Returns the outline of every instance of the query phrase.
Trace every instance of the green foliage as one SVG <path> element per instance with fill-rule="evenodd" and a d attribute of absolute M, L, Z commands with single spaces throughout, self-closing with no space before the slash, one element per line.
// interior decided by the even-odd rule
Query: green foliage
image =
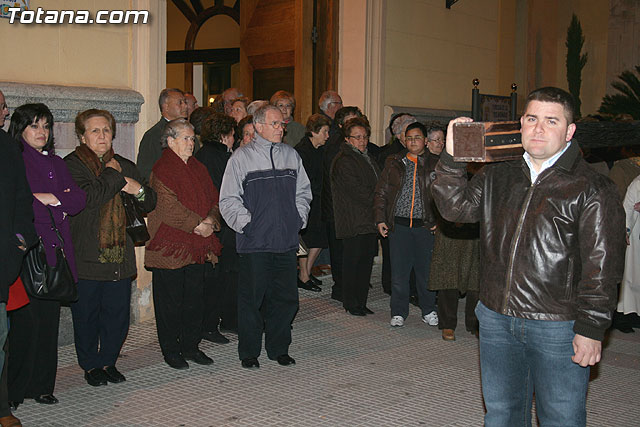
<path fill-rule="evenodd" d="M 582 70 L 586 64 L 588 57 L 587 53 L 580 55 L 585 39 L 583 35 L 580 23 L 576 15 L 573 14 L 571 22 L 567 32 L 567 39 L 565 44 L 567 48 L 566 65 L 567 73 L 566 73 L 569 91 L 575 99 L 576 118 L 581 117 L 581 102 L 580 98 L 581 82 L 581 76 Z"/>
<path fill-rule="evenodd" d="M 618 76 L 620 80 L 612 82 L 612 87 L 621 93 L 604 96 L 602 103 L 599 109 L 599 113 L 606 113 L 615 115 L 620 114 L 630 114 L 636 120 L 640 120 L 640 64 L 635 67 L 635 73 L 629 70 L 624 71 Z"/>

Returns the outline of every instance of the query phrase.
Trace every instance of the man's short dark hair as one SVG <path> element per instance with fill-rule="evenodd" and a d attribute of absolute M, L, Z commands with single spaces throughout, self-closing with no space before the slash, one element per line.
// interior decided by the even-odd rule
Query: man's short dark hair
<path fill-rule="evenodd" d="M 367 136 L 371 136 L 371 128 L 367 118 L 365 117 L 356 117 L 350 119 L 346 121 L 343 127 L 343 131 L 345 136 L 351 136 L 351 130 L 356 127 L 361 127 L 365 129 Z"/>
<path fill-rule="evenodd" d="M 345 117 L 349 115 L 355 115 L 358 117 L 362 117 L 363 115 L 360 109 L 356 106 L 347 106 L 341 108 L 337 110 L 334 117 L 334 121 L 337 125 L 342 126 L 344 122 Z"/>
<path fill-rule="evenodd" d="M 549 102 L 561 104 L 563 107 L 566 120 L 569 125 L 574 122 L 575 112 L 575 104 L 573 96 L 569 93 L 562 89 L 554 87 L 545 87 L 534 90 L 530 93 L 526 99 L 524 105 L 524 111 L 526 112 L 528 106 L 531 101 Z"/>
<path fill-rule="evenodd" d="M 160 110 L 162 111 L 162 107 L 167 101 L 171 93 L 176 92 L 183 96 L 185 95 L 183 91 L 179 89 L 175 88 L 166 88 L 161 91 L 161 92 L 159 96 L 159 100 L 158 101 Z"/>
<path fill-rule="evenodd" d="M 419 129 L 424 137 L 426 138 L 428 134 L 427 129 L 425 125 L 419 122 L 416 122 L 409 124 L 405 130 L 405 134 L 409 132 L 410 130 L 415 129 Z"/>

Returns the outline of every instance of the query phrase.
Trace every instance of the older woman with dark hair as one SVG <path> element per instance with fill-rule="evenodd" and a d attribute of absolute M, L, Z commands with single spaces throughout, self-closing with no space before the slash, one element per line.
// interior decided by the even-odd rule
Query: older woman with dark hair
<path fill-rule="evenodd" d="M 9 133 L 21 147 L 27 177 L 33 196 L 34 226 L 45 247 L 48 265 L 56 265 L 55 248 L 61 245 L 51 221 L 51 214 L 63 240 L 65 255 L 74 278 L 77 282 L 77 270 L 69 223 L 69 216 L 77 214 L 85 207 L 86 193 L 76 185 L 63 160 L 55 155 L 53 128 L 54 122 L 52 114 L 46 105 L 39 103 L 21 105 L 13 112 Z M 56 380 L 58 332 L 60 311 L 60 301 L 32 298 L 30 304 L 12 312 L 10 317 L 11 327 L 9 334 L 8 379 L 9 400 L 15 409 L 26 398 L 34 398 L 37 403 L 54 404 L 59 402 L 53 395 Z"/>
<path fill-rule="evenodd" d="M 311 274 L 311 270 L 322 249 L 328 246 L 326 231 L 326 226 L 321 217 L 321 198 L 322 190 L 324 145 L 329 137 L 330 119 L 322 114 L 315 114 L 309 117 L 306 126 L 306 134 L 295 147 L 301 158 L 310 181 L 313 198 L 311 205 L 307 226 L 301 233 L 302 239 L 309 249 L 308 256 L 299 258 L 299 268 L 298 287 L 317 292 L 321 290 L 319 286 L 322 282 Z"/>
<path fill-rule="evenodd" d="M 295 97 L 290 93 L 283 90 L 279 90 L 273 94 L 270 100 L 270 104 L 276 106 L 282 113 L 286 127 L 283 142 L 293 147 L 305 136 L 305 127 L 300 123 L 293 120 L 293 116 L 296 105 Z"/>
<path fill-rule="evenodd" d="M 228 327 L 235 329 L 237 324 L 237 304 L 236 281 L 232 272 L 236 270 L 235 233 L 221 220 L 221 229 L 217 236 L 222 242 L 223 247 L 218 265 L 215 270 L 211 265 L 205 265 L 205 304 L 207 308 L 203 321 L 203 339 L 225 345 L 229 340 L 219 332 L 221 321 Z M 203 147 L 195 156 L 207 169 L 215 187 L 219 190 L 228 159 L 231 155 L 234 142 L 235 121 L 232 117 L 217 113 L 213 113 L 203 124 L 201 139 L 203 143 Z"/>
<path fill-rule="evenodd" d="M 142 176 L 133 162 L 115 153 L 113 147 L 113 140 L 116 135 L 116 123 L 112 114 L 106 110 L 90 109 L 77 114 L 75 121 L 75 132 L 80 144 L 65 159 L 74 180 L 87 194 L 87 208 L 71 220 L 71 229 L 74 245 L 78 252 L 79 300 L 71 306 L 74 329 L 75 346 L 79 365 L 85 372 L 84 377 L 89 385 L 98 386 L 125 381 L 125 377 L 119 372 L 115 365 L 129 329 L 130 315 L 131 283 L 137 272 L 134 243 L 126 232 L 126 219 L 121 192 L 134 196 L 142 211 L 147 213 L 154 209 L 156 201 L 155 191 L 145 185 Z"/>
<path fill-rule="evenodd" d="M 188 369 L 187 359 L 203 365 L 210 365 L 214 361 L 198 348 L 201 338 L 201 330 L 204 311 L 204 262 L 216 262 L 221 250 L 221 244 L 213 233 L 220 229 L 220 216 L 218 208 L 218 191 L 214 186 L 205 166 L 193 157 L 194 135 L 193 126 L 184 119 L 176 119 L 166 125 L 161 139 L 163 150 L 162 156 L 154 166 L 150 179 L 151 187 L 157 192 L 158 200 L 156 209 L 148 215 L 148 227 L 151 238 L 146 246 L 145 266 L 153 272 L 153 295 L 158 339 L 166 364 L 175 369 Z"/>
<path fill-rule="evenodd" d="M 367 119 L 363 117 L 357 117 L 346 121 L 342 128 L 345 135 L 346 144 L 342 145 L 332 164 L 331 171 L 331 185 L 333 200 L 336 238 L 343 240 L 343 265 L 348 267 L 343 269 L 343 306 L 351 315 L 360 316 L 373 313 L 366 305 L 374 255 L 377 251 L 377 231 L 373 215 L 373 202 L 376 185 L 381 172 L 375 161 L 368 156 L 367 147 L 371 129 Z"/>
<path fill-rule="evenodd" d="M 235 134 L 235 142 L 233 148 L 234 150 L 247 144 L 254 140 L 255 133 L 255 129 L 253 125 L 253 115 L 249 115 L 239 121 L 236 127 Z"/>
<path fill-rule="evenodd" d="M 247 107 L 250 102 L 248 98 L 243 96 L 243 97 L 236 98 L 231 101 L 231 109 L 230 116 L 234 118 L 237 124 L 238 123 L 249 114 L 247 112 Z"/>

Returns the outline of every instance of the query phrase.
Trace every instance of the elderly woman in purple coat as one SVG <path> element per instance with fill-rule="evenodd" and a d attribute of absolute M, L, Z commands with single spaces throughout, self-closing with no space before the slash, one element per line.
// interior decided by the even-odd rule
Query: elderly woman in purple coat
<path fill-rule="evenodd" d="M 86 195 L 74 182 L 64 161 L 54 154 L 53 115 L 45 104 L 24 104 L 15 110 L 11 117 L 9 132 L 21 147 L 27 177 L 33 196 L 34 225 L 45 246 L 48 264 L 56 264 L 55 248 L 60 243 L 53 229 L 48 209 L 52 212 L 55 223 L 63 238 L 67 260 L 77 282 L 77 275 L 68 217 L 78 213 L 85 207 Z M 26 398 L 33 398 L 37 403 L 54 404 L 59 402 L 53 394 L 56 379 L 58 330 L 61 302 L 32 298 L 30 304 L 11 313 L 11 327 L 9 335 L 8 384 L 10 405 L 16 408 Z"/>

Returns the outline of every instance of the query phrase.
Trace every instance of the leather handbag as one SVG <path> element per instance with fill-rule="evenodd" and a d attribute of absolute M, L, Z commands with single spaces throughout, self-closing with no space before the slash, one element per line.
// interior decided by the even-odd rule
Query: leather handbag
<path fill-rule="evenodd" d="M 47 207 L 52 223 L 52 228 L 61 244 L 55 249 L 56 255 L 56 265 L 52 266 L 47 263 L 46 256 L 45 247 L 41 237 L 39 238 L 39 242 L 27 252 L 23 261 L 23 266 L 21 274 L 21 278 L 26 291 L 30 297 L 46 300 L 53 300 L 63 302 L 73 302 L 78 300 L 78 292 L 77 285 L 74 279 L 67 261 L 64 249 L 64 241 L 55 223 L 51 210 Z"/>
<path fill-rule="evenodd" d="M 142 245 L 151 238 L 150 237 L 144 218 L 144 212 L 139 203 L 134 196 L 125 192 L 120 192 L 121 197 L 125 211 L 126 221 L 126 231 L 131 238 L 135 245 Z"/>

